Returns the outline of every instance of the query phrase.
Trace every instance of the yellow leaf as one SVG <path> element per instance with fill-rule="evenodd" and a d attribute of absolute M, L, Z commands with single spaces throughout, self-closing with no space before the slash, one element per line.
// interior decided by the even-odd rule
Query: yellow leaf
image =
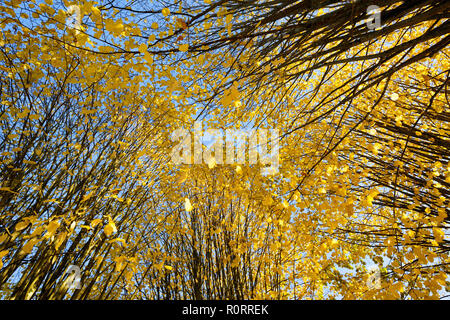
<path fill-rule="evenodd" d="M 266 206 L 270 206 L 273 202 L 273 200 L 271 196 L 269 195 L 268 195 L 263 199 L 262 204 Z"/>
<path fill-rule="evenodd" d="M 337 239 L 332 239 L 331 243 L 331 247 L 336 248 L 337 247 L 339 243 Z"/>
<path fill-rule="evenodd" d="M 113 260 L 116 262 L 115 270 L 116 272 L 120 272 L 123 268 L 126 265 L 124 265 L 127 261 L 126 257 L 122 256 L 118 257 Z"/>
<path fill-rule="evenodd" d="M 18 193 L 13 191 L 8 187 L 0 187 L 0 191 L 6 191 L 11 193 L 18 194 Z"/>
<path fill-rule="evenodd" d="M 26 110 L 17 114 L 18 118 L 20 119 L 24 118 L 28 115 L 29 111 Z"/>
<path fill-rule="evenodd" d="M 216 162 L 214 157 L 211 157 L 208 162 L 208 165 L 209 169 L 213 169 L 216 165 Z"/>
<path fill-rule="evenodd" d="M 2 234 L 0 237 L 0 243 L 4 242 L 7 238 L 9 236 L 6 234 Z"/>
<path fill-rule="evenodd" d="M 116 238 L 112 240 L 110 240 L 111 243 L 116 242 L 118 242 L 121 243 L 125 248 L 127 245 L 124 239 L 120 238 Z"/>
<path fill-rule="evenodd" d="M 189 45 L 187 44 L 183 44 L 179 45 L 179 51 L 183 52 L 187 52 L 189 47 Z"/>
<path fill-rule="evenodd" d="M 181 183 L 185 182 L 188 177 L 188 173 L 186 171 L 182 171 L 179 176 L 177 182 L 177 183 L 181 184 Z"/>
<path fill-rule="evenodd" d="M 99 8 L 94 6 L 93 8 L 92 6 L 92 12 L 95 16 L 99 17 L 101 14 L 101 10 L 100 12 Z"/>
<path fill-rule="evenodd" d="M 58 250 L 61 245 L 64 241 L 67 235 L 67 233 L 65 232 L 63 232 L 59 234 L 56 239 L 54 243 L 55 249 Z"/>
<path fill-rule="evenodd" d="M 43 201 L 44 203 L 48 203 L 51 202 L 59 204 L 60 202 L 55 199 L 48 199 Z"/>
<path fill-rule="evenodd" d="M 18 225 L 15 226 L 15 230 L 18 231 L 25 230 L 23 229 L 27 228 L 30 223 L 29 221 L 22 221 L 16 224 Z"/>
<path fill-rule="evenodd" d="M 61 224 L 57 221 L 52 221 L 48 224 L 47 229 L 47 230 L 50 236 L 52 236 L 56 231 L 60 225 Z"/>
<path fill-rule="evenodd" d="M 147 52 L 147 45 L 144 43 L 143 43 L 139 45 L 138 49 L 140 53 L 144 53 Z"/>
<path fill-rule="evenodd" d="M 35 239 L 33 239 L 29 240 L 22 248 L 22 251 L 26 254 L 32 253 L 31 252 L 34 246 L 37 242 L 39 240 Z"/>
<path fill-rule="evenodd" d="M 185 209 L 188 213 L 189 212 L 193 210 L 193 206 L 191 204 L 190 200 L 187 198 L 185 198 Z"/>
<path fill-rule="evenodd" d="M 92 192 L 88 194 L 83 196 L 83 200 L 82 198 L 81 202 L 84 202 L 90 199 L 94 194 L 94 192 Z"/>
<path fill-rule="evenodd" d="M 86 115 L 93 114 L 97 112 L 97 110 L 95 109 L 88 109 L 83 107 L 81 113 L 81 114 Z"/>
<path fill-rule="evenodd" d="M 93 227 L 97 226 L 98 224 L 102 222 L 102 219 L 95 219 L 91 221 L 90 225 Z"/>
<path fill-rule="evenodd" d="M 376 189 L 374 189 L 370 191 L 369 192 L 366 199 L 367 205 L 371 206 L 373 205 L 372 203 L 374 199 L 379 193 L 378 189 L 374 188 Z"/>
<path fill-rule="evenodd" d="M 45 230 L 43 226 L 40 226 L 36 228 L 29 237 L 31 238 L 39 235 Z"/>
<path fill-rule="evenodd" d="M 327 192 L 325 188 L 321 187 L 323 188 L 319 188 L 318 191 L 320 194 L 326 194 L 326 192 Z"/>
<path fill-rule="evenodd" d="M 2 250 L 4 251 L 0 251 L 0 259 L 1 259 L 5 256 L 6 256 L 7 253 L 8 255 L 9 250 Z"/>
<path fill-rule="evenodd" d="M 146 60 L 148 64 L 153 64 L 153 56 L 147 51 L 145 51 L 144 55 L 144 59 Z"/>
<path fill-rule="evenodd" d="M 170 9 L 166 8 L 163 8 L 162 11 L 163 16 L 166 17 L 170 14 Z"/>
<path fill-rule="evenodd" d="M 106 225 L 105 225 L 104 229 L 104 233 L 108 236 L 109 236 L 114 233 L 117 232 L 117 229 L 113 221 L 111 221 Z"/>

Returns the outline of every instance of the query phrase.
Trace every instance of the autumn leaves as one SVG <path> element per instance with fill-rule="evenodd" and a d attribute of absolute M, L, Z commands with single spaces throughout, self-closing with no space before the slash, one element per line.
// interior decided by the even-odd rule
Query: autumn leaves
<path fill-rule="evenodd" d="M 34 24 L 17 9 L 25 3 L 0 4 L 0 71 L 1 75 L 0 134 L 0 294 L 2 298 L 149 299 L 207 298 L 212 299 L 438 298 L 448 272 L 448 190 L 450 178 L 448 159 L 448 48 L 422 61 L 390 74 L 390 70 L 434 45 L 432 37 L 426 45 L 419 41 L 427 28 L 438 28 L 442 20 L 405 27 L 409 20 L 392 21 L 394 27 L 363 34 L 362 24 L 349 25 L 350 1 L 322 10 L 335 14 L 336 24 L 323 25 L 316 11 L 299 15 L 288 12 L 299 3 L 274 0 L 269 7 L 253 2 L 226 2 L 219 6 L 183 2 L 162 7 L 156 3 L 137 1 L 123 7 L 121 1 L 103 5 L 87 1 L 79 4 L 82 23 L 78 33 L 65 29 L 66 7 L 47 1 L 30 5 Z M 83 288 L 66 292 L 58 285 L 69 265 L 78 265 L 83 273 Z M 376 264 L 383 272 L 379 287 L 366 287 L 370 264 Z M 393 3 L 382 10 L 405 10 L 408 17 L 415 9 Z M 396 47 L 416 45 L 396 56 Z M 191 131 L 201 120 L 200 137 Z M 268 175 L 260 170 L 266 164 L 274 169 Z M 354 33 L 371 45 L 351 40 Z M 365 18 L 364 8 L 356 18 Z"/>

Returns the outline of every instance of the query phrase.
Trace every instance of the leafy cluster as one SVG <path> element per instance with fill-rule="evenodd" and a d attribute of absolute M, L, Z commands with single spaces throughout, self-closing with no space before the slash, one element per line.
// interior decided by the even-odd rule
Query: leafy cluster
<path fill-rule="evenodd" d="M 4 0 L 0 6 L 0 299 L 437 299 L 445 297 L 449 274 L 450 80 L 450 3 L 446 1 L 376 1 L 381 10 L 382 27 L 371 31 L 367 26 L 367 1 L 284 0 L 242 1 L 128 1 Z M 280 132 L 280 169 L 276 175 L 262 175 L 261 164 L 173 164 L 170 157 L 176 143 L 170 137 L 177 128 L 192 129 L 200 119 L 208 129 L 275 128 Z M 72 288 L 66 270 L 73 264 L 82 270 L 81 288 Z M 67 24 L 69 6 L 78 7 L 81 24 Z M 368 286 L 373 266 L 381 270 L 380 286 Z"/>

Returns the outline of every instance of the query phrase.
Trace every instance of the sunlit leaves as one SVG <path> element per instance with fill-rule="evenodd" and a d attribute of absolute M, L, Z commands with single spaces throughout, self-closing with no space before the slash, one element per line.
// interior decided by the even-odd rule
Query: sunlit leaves
<path fill-rule="evenodd" d="M 166 17 L 170 14 L 170 9 L 166 8 L 163 8 L 162 11 L 163 16 Z"/>
<path fill-rule="evenodd" d="M 107 237 L 111 236 L 112 234 L 117 232 L 117 229 L 115 223 L 113 221 L 109 221 L 104 227 L 104 232 Z"/>
<path fill-rule="evenodd" d="M 263 23 L 270 10 L 263 13 L 252 3 L 236 3 L 236 9 L 226 3 L 212 7 L 206 17 L 201 14 L 210 1 L 191 11 L 185 5 L 146 3 L 143 11 L 139 1 L 119 9 L 88 2 L 81 4 L 82 26 L 78 31 L 65 27 L 66 12 L 50 1 L 39 3 L 25 15 L 17 9 L 25 4 L 18 2 L 1 4 L 0 67 L 2 83 L 0 113 L 2 133 L 0 156 L 2 176 L 0 188 L 0 278 L 17 289 L 11 298 L 135 299 L 146 298 L 225 298 L 229 299 L 308 298 L 437 298 L 445 282 L 445 267 L 448 263 L 448 186 L 450 179 L 448 160 L 448 48 L 399 70 L 391 67 L 403 61 L 392 51 L 393 59 L 377 59 L 386 51 L 414 42 L 423 30 L 441 25 L 430 21 L 418 27 L 392 28 L 393 32 L 374 40 L 375 33 L 364 35 L 371 40 L 369 47 L 355 39 L 362 32 L 357 25 L 350 39 L 345 28 L 336 33 L 302 29 L 307 20 L 276 21 L 273 26 Z M 197 165 L 169 165 L 172 132 L 179 128 L 189 129 L 196 118 L 205 120 L 205 129 L 277 128 L 281 131 L 280 170 L 277 174 L 261 174 L 262 164 L 224 163 L 211 156 Z M 68 293 L 59 291 L 58 282 L 68 263 L 78 264 L 86 272 L 84 289 Z M 366 289 L 368 262 L 373 262 L 384 269 L 381 289 Z M 428 46 L 418 42 L 403 58 L 411 59 L 436 43 L 432 38 Z M 328 14 L 327 10 L 319 10 L 305 20 Z M 239 7 L 246 6 L 252 15 L 242 15 Z M 193 12 L 200 15 L 197 19 L 187 19 Z M 35 279 L 33 286 L 27 286 L 28 279 Z"/>

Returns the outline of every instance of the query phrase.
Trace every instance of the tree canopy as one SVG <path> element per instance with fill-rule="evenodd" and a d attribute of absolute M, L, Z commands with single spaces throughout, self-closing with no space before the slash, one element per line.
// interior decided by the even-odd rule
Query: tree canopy
<path fill-rule="evenodd" d="M 379 12 L 368 12 L 368 1 L 287 0 L 239 1 L 86 0 L 73 2 L 62 0 L 4 0 L 0 6 L 0 299 L 441 299 L 448 296 L 449 253 L 450 119 L 450 34 L 450 1 L 376 0 Z M 265 162 L 230 163 L 218 160 L 218 151 L 208 152 L 214 160 L 197 163 L 173 163 L 172 158 L 178 142 L 173 133 L 182 128 L 195 142 L 198 123 L 204 136 L 198 147 L 205 154 L 211 133 L 271 129 L 278 134 L 270 144 L 271 151 L 279 144 L 279 166 L 276 172 L 264 172 Z M 82 274 L 80 288 L 72 287 L 68 267 L 77 266 Z M 382 22 L 378 27 L 369 27 L 375 13 Z M 374 267 L 378 272 L 378 285 L 370 285 Z"/>

